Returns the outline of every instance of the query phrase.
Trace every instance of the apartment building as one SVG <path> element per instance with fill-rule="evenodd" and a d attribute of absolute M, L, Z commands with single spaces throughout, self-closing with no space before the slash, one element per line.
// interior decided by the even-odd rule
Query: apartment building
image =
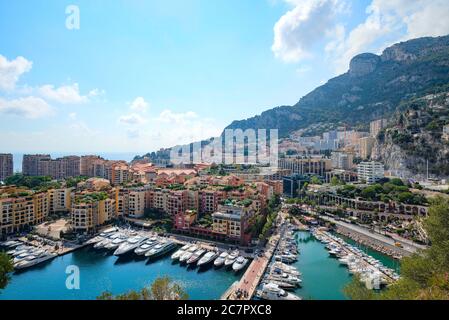
<path fill-rule="evenodd" d="M 382 129 L 386 127 L 388 122 L 387 119 L 378 119 L 380 120 L 372 121 L 370 124 L 370 136 L 376 138 Z"/>
<path fill-rule="evenodd" d="M 354 166 L 353 162 L 354 158 L 354 154 L 349 152 L 335 151 L 334 153 L 333 151 L 331 158 L 332 164 L 332 168 L 334 169 L 351 170 Z"/>
<path fill-rule="evenodd" d="M 100 163 L 105 160 L 99 156 L 95 155 L 87 155 L 85 156 L 81 156 L 80 161 L 80 174 L 81 176 L 92 177 L 96 177 L 94 168 L 95 164 Z"/>
<path fill-rule="evenodd" d="M 179 213 L 175 216 L 174 223 L 174 227 L 179 231 L 186 230 L 190 230 L 190 229 L 194 224 L 197 220 L 198 216 L 197 212 L 194 210 L 187 210 L 187 211 L 180 213 Z"/>
<path fill-rule="evenodd" d="M 230 240 L 237 241 L 243 244 L 247 244 L 248 239 L 245 233 L 251 219 L 256 215 L 256 211 L 251 207 L 247 207 L 235 205 L 227 205 L 229 204 L 219 206 L 218 211 L 212 214 L 213 222 L 213 232 L 224 235 Z"/>
<path fill-rule="evenodd" d="M 199 196 L 199 210 L 201 214 L 209 214 L 214 212 L 217 211 L 220 202 L 224 200 L 226 197 L 226 193 L 222 191 L 210 190 L 205 189 L 207 190 L 204 190 L 200 191 Z"/>
<path fill-rule="evenodd" d="M 148 208 L 152 208 L 157 209 L 164 211 L 168 214 L 174 216 L 177 214 L 185 212 L 187 210 L 198 210 L 199 202 L 199 198 L 198 191 L 190 190 L 180 190 L 158 189 L 154 189 L 147 192 L 147 199 L 146 204 Z"/>
<path fill-rule="evenodd" d="M 384 178 L 384 166 L 382 163 L 371 161 L 373 162 L 363 162 L 358 165 L 357 170 L 357 171 L 359 182 L 365 182 L 369 184 L 371 184 L 375 183 L 381 179 Z"/>
<path fill-rule="evenodd" d="M 37 154 L 35 155 L 25 155 L 23 156 L 22 167 L 22 173 L 27 176 L 38 176 L 39 174 L 39 164 L 41 160 L 51 160 L 51 155 Z"/>
<path fill-rule="evenodd" d="M 11 154 L 0 154 L 0 182 L 13 175 L 13 155 Z"/>
<path fill-rule="evenodd" d="M 367 159 L 371 158 L 372 153 L 374 146 L 376 142 L 376 139 L 372 137 L 364 137 L 366 138 L 362 138 L 359 140 L 359 144 L 360 150 L 359 149 L 360 157 L 363 159 Z"/>
<path fill-rule="evenodd" d="M 33 176 L 49 176 L 55 179 L 62 179 L 70 177 L 75 177 L 80 176 L 80 157 L 76 156 L 69 156 L 56 159 L 52 159 L 49 155 L 24 155 L 23 160 L 22 171 L 24 175 Z"/>
<path fill-rule="evenodd" d="M 77 232 L 89 232 L 94 231 L 98 227 L 109 221 L 116 216 L 116 200 L 110 198 L 94 200 L 83 195 L 72 204 L 71 209 L 72 229 Z"/>
<path fill-rule="evenodd" d="M 297 158 L 289 157 L 287 158 L 279 159 L 278 167 L 281 169 L 286 169 L 290 170 L 293 175 L 316 175 L 324 177 L 327 171 L 331 170 L 332 164 L 331 159 L 317 158 Z"/>
<path fill-rule="evenodd" d="M 30 191 L 13 188 L 0 189 L 0 234 L 9 234 L 20 231 L 27 227 L 43 222 L 49 213 L 49 196 L 47 192 L 33 193 Z"/>
<path fill-rule="evenodd" d="M 50 213 L 67 212 L 69 212 L 71 207 L 71 200 L 72 196 L 71 195 L 73 191 L 71 188 L 64 188 L 60 189 L 52 189 L 48 190 L 49 198 L 49 209 Z"/>

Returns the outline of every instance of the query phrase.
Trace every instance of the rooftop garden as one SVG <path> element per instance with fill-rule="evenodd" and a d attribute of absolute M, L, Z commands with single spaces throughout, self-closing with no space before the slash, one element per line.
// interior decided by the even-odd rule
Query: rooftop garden
<path fill-rule="evenodd" d="M 84 194 L 80 196 L 77 197 L 75 201 L 77 203 L 92 203 L 101 201 L 105 200 L 109 198 L 108 194 L 105 192 L 93 192 L 95 193 Z"/>

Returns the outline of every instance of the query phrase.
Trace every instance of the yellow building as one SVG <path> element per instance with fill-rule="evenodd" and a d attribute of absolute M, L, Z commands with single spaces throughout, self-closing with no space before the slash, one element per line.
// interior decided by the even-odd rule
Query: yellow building
<path fill-rule="evenodd" d="M 43 222 L 49 213 L 49 194 L 46 192 L 33 193 L 33 192 L 16 188 L 10 187 L 0 189 L 0 234 L 8 234 L 20 231 L 27 227 Z"/>
<path fill-rule="evenodd" d="M 51 189 L 48 191 L 49 195 L 49 197 L 50 213 L 65 212 L 69 212 L 71 207 L 71 197 L 72 189 L 68 188 L 64 188 L 62 189 Z"/>
<path fill-rule="evenodd" d="M 98 227 L 109 221 L 116 216 L 116 201 L 117 200 L 105 197 L 105 194 L 82 194 L 72 203 L 71 210 L 72 227 L 75 232 L 89 232 L 94 230 Z"/>

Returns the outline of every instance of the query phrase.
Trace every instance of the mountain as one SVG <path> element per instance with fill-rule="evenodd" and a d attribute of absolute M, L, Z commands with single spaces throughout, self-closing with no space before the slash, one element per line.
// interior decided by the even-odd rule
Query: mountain
<path fill-rule="evenodd" d="M 429 37 L 412 40 L 393 45 L 385 50 L 380 56 L 369 53 L 364 53 L 352 58 L 348 72 L 330 80 L 324 85 L 317 88 L 302 98 L 293 106 L 281 106 L 264 112 L 260 115 L 245 120 L 235 121 L 225 129 L 247 129 L 252 128 L 279 129 L 279 137 L 287 137 L 290 133 L 299 129 L 304 129 L 315 124 L 322 123 L 335 125 L 366 126 L 369 121 L 382 117 L 388 117 L 394 114 L 401 101 L 409 100 L 429 93 L 440 92 L 449 84 L 449 36 L 433 38 Z"/>

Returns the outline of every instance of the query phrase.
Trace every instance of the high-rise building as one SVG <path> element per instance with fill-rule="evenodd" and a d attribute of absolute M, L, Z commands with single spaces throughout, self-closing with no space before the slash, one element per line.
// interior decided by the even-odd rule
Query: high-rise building
<path fill-rule="evenodd" d="M 358 178 L 359 182 L 365 182 L 369 184 L 371 184 L 375 183 L 383 178 L 384 178 L 384 166 L 382 163 L 371 161 L 373 162 L 363 162 L 358 165 L 357 170 Z"/>
<path fill-rule="evenodd" d="M 94 171 L 95 164 L 99 164 L 105 160 L 99 156 L 93 155 L 85 155 L 87 156 L 82 156 L 80 159 L 80 175 L 83 176 L 92 177 L 96 177 L 95 170 Z"/>
<path fill-rule="evenodd" d="M 13 155 L 11 154 L 0 154 L 0 181 L 4 181 L 7 178 L 13 175 Z"/>
<path fill-rule="evenodd" d="M 359 140 L 360 150 L 360 157 L 363 159 L 367 159 L 371 158 L 372 151 L 374 146 L 376 142 L 376 139 L 372 137 L 364 137 Z"/>
<path fill-rule="evenodd" d="M 354 165 L 353 164 L 354 154 L 352 153 L 346 152 L 337 151 L 333 152 L 331 157 L 332 163 L 332 168 L 337 169 L 347 170 L 351 170 L 352 169 Z"/>
<path fill-rule="evenodd" d="M 378 119 L 380 120 L 372 121 L 370 124 L 370 135 L 375 138 L 377 137 L 381 130 L 387 126 L 387 119 Z"/>
<path fill-rule="evenodd" d="M 76 156 L 68 156 L 56 159 L 51 159 L 50 155 L 24 155 L 23 162 L 23 174 L 30 176 L 49 176 L 55 179 L 62 179 L 70 177 L 76 177 L 80 175 L 80 157 Z"/>
<path fill-rule="evenodd" d="M 39 164 L 41 160 L 51 160 L 51 156 L 49 155 L 38 154 L 34 155 L 24 155 L 23 158 L 22 167 L 22 171 L 23 175 L 30 176 L 38 176 L 39 174 Z"/>
<path fill-rule="evenodd" d="M 316 175 L 324 177 L 326 172 L 331 170 L 331 160 L 322 158 L 292 158 L 288 157 L 279 159 L 278 167 L 281 169 L 287 169 L 291 170 L 292 174 L 297 175 Z"/>

